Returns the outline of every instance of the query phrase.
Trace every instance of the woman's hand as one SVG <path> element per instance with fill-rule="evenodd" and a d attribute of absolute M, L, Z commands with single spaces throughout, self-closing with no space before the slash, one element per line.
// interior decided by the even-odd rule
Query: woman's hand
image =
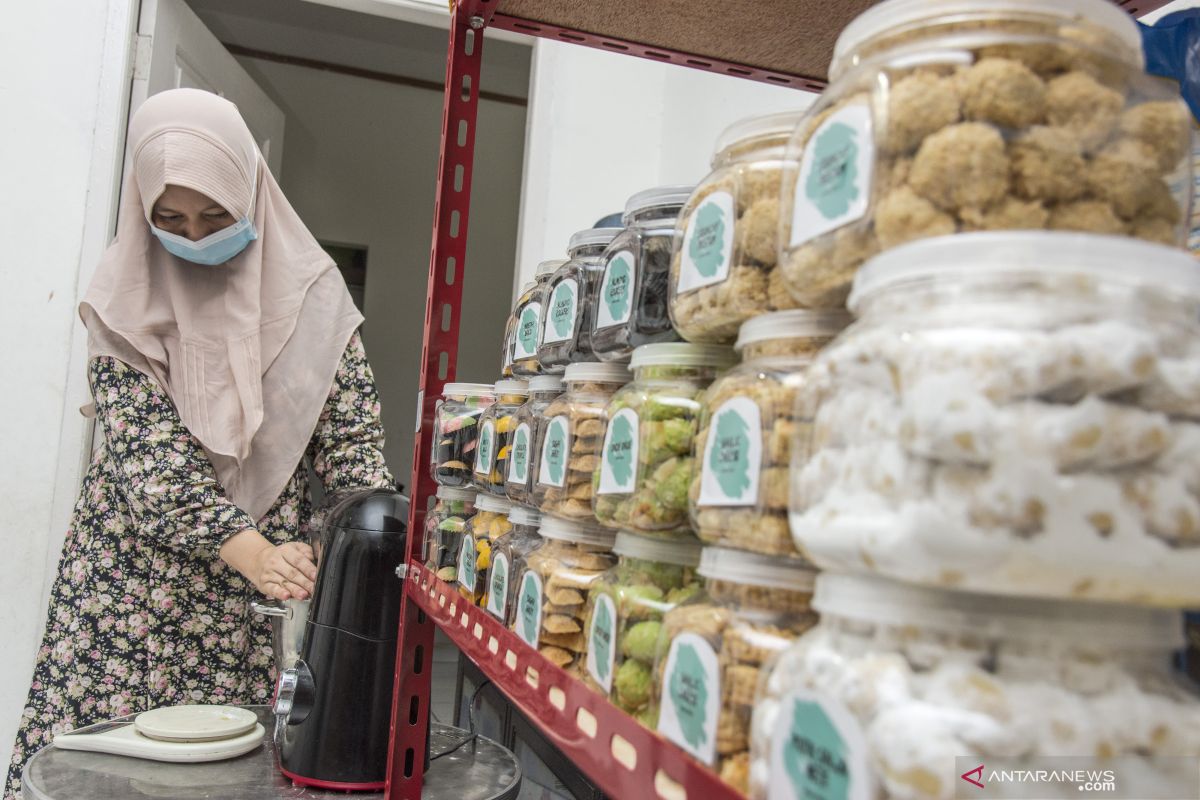
<path fill-rule="evenodd" d="M 220 557 L 250 581 L 260 591 L 271 598 L 281 600 L 310 598 L 317 572 L 313 552 L 309 545 L 297 541 L 275 546 L 254 529 L 247 529 L 227 539 L 220 549 Z"/>

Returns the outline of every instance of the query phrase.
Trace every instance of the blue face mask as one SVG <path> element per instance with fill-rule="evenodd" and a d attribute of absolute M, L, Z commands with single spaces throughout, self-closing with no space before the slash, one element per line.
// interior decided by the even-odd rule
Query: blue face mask
<path fill-rule="evenodd" d="M 151 231 L 160 241 L 166 250 L 174 255 L 191 262 L 202 265 L 212 266 L 225 263 L 240 253 L 253 241 L 257 238 L 257 233 L 252 221 L 247 216 L 232 225 L 197 241 L 193 241 L 151 225 Z"/>

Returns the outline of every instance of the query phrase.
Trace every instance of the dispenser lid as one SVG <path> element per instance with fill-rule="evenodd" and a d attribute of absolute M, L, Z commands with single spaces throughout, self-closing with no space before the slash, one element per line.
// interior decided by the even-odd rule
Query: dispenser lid
<path fill-rule="evenodd" d="M 406 532 L 409 515 L 409 499 L 395 490 L 386 488 L 375 488 L 356 492 L 341 500 L 328 516 L 328 526 L 346 529 L 387 532 Z"/>

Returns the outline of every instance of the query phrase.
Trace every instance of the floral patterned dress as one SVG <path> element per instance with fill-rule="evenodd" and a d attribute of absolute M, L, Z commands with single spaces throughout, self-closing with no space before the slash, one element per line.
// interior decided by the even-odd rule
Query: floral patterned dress
<path fill-rule="evenodd" d="M 275 544 L 305 538 L 312 508 L 308 487 L 308 462 L 328 493 L 345 488 L 395 486 L 381 455 L 384 439 L 376 387 L 357 332 L 347 347 L 303 461 L 271 509 L 257 523 L 226 498 L 205 452 L 183 424 L 169 398 L 152 379 L 110 356 L 90 363 L 90 382 L 104 439 L 87 472 L 61 557 L 32 684 L 13 751 L 4 798 L 20 797 L 20 774 L 27 759 L 60 732 L 158 706 L 192 703 L 268 703 L 274 690 L 270 623 L 249 613 L 249 602 L 259 596 L 252 584 L 218 558 L 218 548 L 230 536 L 251 527 Z"/>

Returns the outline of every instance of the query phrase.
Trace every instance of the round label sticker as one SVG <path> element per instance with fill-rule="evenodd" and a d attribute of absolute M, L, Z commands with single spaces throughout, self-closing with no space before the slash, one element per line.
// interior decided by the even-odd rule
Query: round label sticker
<path fill-rule="evenodd" d="M 631 316 L 633 283 L 635 258 L 632 252 L 623 249 L 611 256 L 607 262 L 601 284 L 597 306 L 596 330 L 626 323 Z"/>
<path fill-rule="evenodd" d="M 853 103 L 842 108 L 824 120 L 811 136 L 802 156 L 795 190 L 790 240 L 793 247 L 861 218 L 865 213 L 869 203 L 873 169 L 875 163 L 871 111 L 866 103 Z"/>
<path fill-rule="evenodd" d="M 532 570 L 527 570 L 522 578 L 521 589 L 516 610 L 517 616 L 515 630 L 519 637 L 530 646 L 536 648 L 538 645 L 543 603 L 543 586 L 541 576 Z"/>
<path fill-rule="evenodd" d="M 761 419 L 758 405 L 748 397 L 735 397 L 723 403 L 712 417 L 703 455 L 699 505 L 728 506 L 751 506 L 758 502 L 762 452 Z"/>
<path fill-rule="evenodd" d="M 493 553 L 489 576 L 488 601 L 485 609 L 498 619 L 504 620 L 506 615 L 509 577 L 509 561 L 505 552 Z"/>
<path fill-rule="evenodd" d="M 554 343 L 569 340 L 574 334 L 575 330 L 579 292 L 577 281 L 572 278 L 563 278 L 551 291 L 542 341 L 546 343 Z"/>
<path fill-rule="evenodd" d="M 529 302 L 521 312 L 514 341 L 514 361 L 530 358 L 536 356 L 541 325 L 541 304 L 537 302 Z"/>
<path fill-rule="evenodd" d="M 487 476 L 491 471 L 493 462 L 495 446 L 495 435 L 494 422 L 489 419 L 482 424 L 477 441 L 476 456 L 474 471 L 477 475 Z"/>
<path fill-rule="evenodd" d="M 606 430 L 602 453 L 601 475 L 598 494 L 632 494 L 635 489 L 638 455 L 638 447 L 639 425 L 637 412 L 631 408 L 624 408 L 614 414 Z"/>
<path fill-rule="evenodd" d="M 540 457 L 538 484 L 560 488 L 565 484 L 567 459 L 571 449 L 569 417 L 563 415 L 552 418 L 547 425 Z"/>
<path fill-rule="evenodd" d="M 588 649 L 586 664 L 589 674 L 607 692 L 611 692 L 615 657 L 615 643 L 616 609 L 611 596 L 607 594 L 598 594 L 593 607 L 588 634 Z"/>
<path fill-rule="evenodd" d="M 722 282 L 727 278 L 732 261 L 734 206 L 732 195 L 727 192 L 714 192 L 702 200 L 690 217 L 686 228 L 681 251 L 681 268 L 677 287 L 679 292 L 685 292 Z"/>
<path fill-rule="evenodd" d="M 516 484 L 525 485 L 528 481 L 529 459 L 531 447 L 531 429 L 529 423 L 521 423 L 514 432 L 513 437 L 507 478 L 507 482 Z"/>
<path fill-rule="evenodd" d="M 860 724 L 844 707 L 806 690 L 795 690 L 781 700 L 770 745 L 770 778 L 767 800 L 866 800 L 877 795 L 867 757 L 867 743 Z"/>

